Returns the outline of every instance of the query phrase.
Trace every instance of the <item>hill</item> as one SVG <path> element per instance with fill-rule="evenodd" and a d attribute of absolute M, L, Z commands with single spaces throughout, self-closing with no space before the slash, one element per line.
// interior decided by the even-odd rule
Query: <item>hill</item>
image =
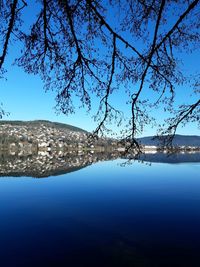
<path fill-rule="evenodd" d="M 69 151 L 81 149 L 100 149 L 99 147 L 107 148 L 110 143 L 110 139 L 103 138 L 93 139 L 89 138 L 89 132 L 77 127 L 66 124 L 41 120 L 37 120 L 35 121 L 0 121 L 0 150 L 5 150 L 26 151 L 47 150 L 45 151 L 61 150 L 65 150 Z"/>
<path fill-rule="evenodd" d="M 76 139 L 77 142 L 86 140 L 88 132 L 83 129 L 67 124 L 57 122 L 53 122 L 45 120 L 23 121 L 18 120 L 16 121 L 0 120 L 0 133 L 2 134 L 11 135 L 15 137 L 19 135 L 26 135 L 33 136 L 37 137 L 39 134 L 49 136 L 49 140 L 52 133 L 53 135 L 51 139 L 59 140 L 61 136 L 65 136 L 64 141 L 69 140 L 67 141 L 72 141 Z M 200 147 L 200 136 L 194 135 L 175 135 L 171 145 L 176 146 L 183 146 L 187 147 L 191 146 Z M 137 138 L 138 142 L 143 145 L 150 146 L 161 146 L 163 142 L 162 143 L 164 137 L 159 137 L 159 138 L 152 136 L 146 136 L 148 137 Z M 109 141 L 109 138 L 105 140 Z"/>
<path fill-rule="evenodd" d="M 173 146 L 191 146 L 200 147 L 200 136 L 192 135 L 175 135 L 173 140 L 172 143 Z M 154 146 L 160 146 L 162 143 L 162 139 L 163 141 L 165 137 L 161 137 L 157 138 L 153 136 L 147 136 L 149 137 L 138 138 L 138 140 L 141 144 L 145 145 Z"/>

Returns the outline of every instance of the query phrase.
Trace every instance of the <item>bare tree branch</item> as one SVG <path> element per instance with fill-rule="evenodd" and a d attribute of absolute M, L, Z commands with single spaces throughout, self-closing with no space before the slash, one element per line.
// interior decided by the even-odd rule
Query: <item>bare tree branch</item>
<path fill-rule="evenodd" d="M 56 90 L 56 110 L 60 111 L 67 115 L 74 112 L 77 108 L 75 104 L 79 101 L 81 106 L 91 110 L 93 97 L 98 97 L 99 104 L 95 120 L 97 124 L 94 135 L 108 132 L 113 122 L 120 127 L 124 117 L 122 108 L 113 103 L 111 95 L 121 94 L 127 98 L 127 103 L 130 107 L 130 114 L 126 127 L 122 131 L 122 138 L 130 144 L 130 148 L 139 150 L 139 145 L 136 138 L 138 134 L 142 134 L 146 125 L 150 124 L 154 127 L 156 123 L 155 118 L 151 116 L 151 110 L 159 107 L 170 113 L 171 117 L 166 121 L 169 132 L 186 122 L 198 121 L 199 99 L 199 90 L 191 86 L 190 89 L 197 99 L 196 104 L 181 104 L 178 109 L 175 103 L 177 88 L 185 84 L 189 84 L 193 78 L 189 77 L 181 66 L 180 61 L 185 58 L 178 53 L 182 49 L 185 53 L 193 52 L 193 48 L 200 48 L 199 0 L 183 1 L 164 0 L 156 1 L 128 0 L 124 1 L 112 0 L 106 2 L 102 0 L 42 0 L 38 5 L 40 9 L 29 31 L 23 29 L 21 18 L 22 12 L 27 3 L 23 0 L 19 4 L 17 0 L 13 0 L 12 6 L 2 5 L 2 27 L 0 31 L 0 41 L 3 45 L 2 54 L 0 61 L 1 76 L 3 75 L 2 66 L 6 57 L 10 40 L 21 42 L 23 46 L 22 53 L 16 61 L 17 65 L 24 68 L 26 72 L 40 75 L 45 84 L 45 90 Z M 109 18 L 111 12 L 113 12 L 115 20 Z M 198 72 L 195 77 L 196 82 L 199 83 Z M 117 10 L 122 13 L 117 17 Z M 155 95 L 149 99 L 148 95 Z"/>
<path fill-rule="evenodd" d="M 9 23 L 7 32 L 5 40 L 3 47 L 3 51 L 1 56 L 0 59 L 0 69 L 2 68 L 3 64 L 4 63 L 8 48 L 8 44 L 10 39 L 11 33 L 14 26 L 15 19 L 16 13 L 17 8 L 18 0 L 13 0 L 13 3 L 11 5 L 11 12 L 10 12 L 11 14 Z"/>

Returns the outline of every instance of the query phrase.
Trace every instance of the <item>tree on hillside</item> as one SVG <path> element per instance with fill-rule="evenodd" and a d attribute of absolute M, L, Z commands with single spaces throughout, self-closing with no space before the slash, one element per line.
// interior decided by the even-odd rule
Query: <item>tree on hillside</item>
<path fill-rule="evenodd" d="M 45 0 L 35 1 L 35 5 L 39 6 L 40 10 L 32 23 L 30 31 L 24 31 L 22 17 L 29 3 L 24 0 L 1 0 L 0 19 L 1 23 L 0 34 L 1 49 L 0 63 L 1 77 L 4 72 L 4 65 L 11 41 L 23 43 L 23 48 L 20 56 L 16 61 L 17 65 L 23 67 L 27 73 L 39 74 L 44 81 L 46 90 L 52 89 L 57 92 L 57 108 L 66 115 L 75 111 L 74 99 L 79 98 L 83 106 L 90 110 L 93 93 L 99 98 L 99 107 L 95 118 L 98 124 L 94 134 L 100 134 L 107 131 L 110 123 L 114 121 L 120 125 L 124 113 L 110 100 L 112 93 L 122 94 L 122 90 L 127 94 L 131 115 L 124 133 L 125 137 L 132 141 L 133 145 L 137 146 L 135 139 L 136 135 L 142 131 L 145 125 L 153 122 L 148 110 L 161 106 L 172 115 L 166 122 L 167 126 L 159 131 L 163 133 L 174 134 L 178 126 L 190 122 L 197 122 L 199 126 L 200 103 L 199 74 L 189 76 L 182 70 L 180 62 L 184 55 L 199 49 L 200 41 L 200 0 L 194 0 L 106 0 Z M 192 88 L 194 102 L 184 103 L 178 107 L 173 104 L 176 94 L 176 88 L 184 84 Z M 144 91 L 158 95 L 149 99 L 144 97 Z"/>

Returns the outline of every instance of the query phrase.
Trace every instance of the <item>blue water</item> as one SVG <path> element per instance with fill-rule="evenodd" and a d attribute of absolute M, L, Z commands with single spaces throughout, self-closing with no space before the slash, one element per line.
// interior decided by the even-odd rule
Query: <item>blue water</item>
<path fill-rule="evenodd" d="M 125 167 L 120 166 L 125 160 L 116 160 L 107 162 L 101 162 L 72 173 L 40 179 L 25 177 L 6 177 L 0 178 L 0 266 L 5 267 L 42 266 L 96 267 L 133 266 L 200 266 L 200 163 L 169 164 L 155 163 L 149 165 L 135 162 Z"/>

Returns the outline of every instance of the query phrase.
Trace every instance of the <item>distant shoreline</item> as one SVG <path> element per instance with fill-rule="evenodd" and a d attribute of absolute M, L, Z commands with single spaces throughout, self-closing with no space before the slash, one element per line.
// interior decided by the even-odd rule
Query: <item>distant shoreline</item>
<path fill-rule="evenodd" d="M 104 151 L 108 150 L 122 152 L 120 153 L 126 152 L 131 143 L 129 140 L 119 140 L 112 138 L 98 138 L 91 138 L 91 134 L 84 130 L 74 126 L 66 124 L 42 120 L 28 121 L 21 121 L 0 121 L 0 150 L 10 150 L 14 152 L 19 151 L 31 151 L 35 152 L 40 151 L 99 151 Z M 178 151 L 182 153 L 186 152 L 191 153 L 200 151 L 200 136 L 190 135 L 192 136 L 184 135 L 175 135 L 171 143 L 171 146 L 164 146 L 166 136 L 155 137 L 153 136 L 138 138 L 136 139 L 140 145 L 142 152 L 149 153 L 155 153 L 161 151 L 165 153 Z"/>

